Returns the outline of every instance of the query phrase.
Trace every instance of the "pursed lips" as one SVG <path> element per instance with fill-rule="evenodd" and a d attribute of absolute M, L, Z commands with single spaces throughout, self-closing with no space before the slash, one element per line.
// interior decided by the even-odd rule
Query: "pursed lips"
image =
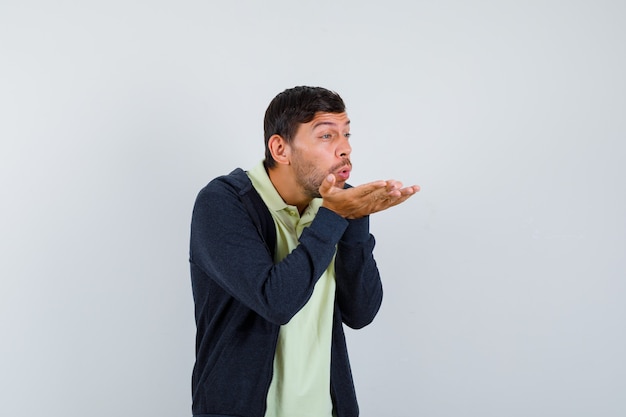
<path fill-rule="evenodd" d="M 341 180 L 344 181 L 348 180 L 350 176 L 351 168 L 351 163 L 348 161 L 345 163 L 338 169 L 334 172 L 336 177 Z"/>

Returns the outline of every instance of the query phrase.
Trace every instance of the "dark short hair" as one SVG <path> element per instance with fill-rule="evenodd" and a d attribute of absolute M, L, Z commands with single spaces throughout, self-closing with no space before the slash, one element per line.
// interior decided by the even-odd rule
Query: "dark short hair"
<path fill-rule="evenodd" d="M 337 93 L 321 87 L 298 86 L 279 93 L 270 103 L 265 113 L 264 124 L 265 150 L 265 158 L 264 162 L 266 169 L 274 167 L 276 163 L 272 156 L 268 145 L 270 137 L 276 134 L 284 138 L 286 142 L 290 143 L 295 135 L 300 124 L 311 122 L 317 112 L 338 113 L 346 112 L 345 105 L 342 99 Z"/>

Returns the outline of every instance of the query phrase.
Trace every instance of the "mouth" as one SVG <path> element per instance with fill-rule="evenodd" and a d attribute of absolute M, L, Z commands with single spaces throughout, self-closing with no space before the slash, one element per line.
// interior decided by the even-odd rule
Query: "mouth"
<path fill-rule="evenodd" d="M 350 175 L 351 169 L 350 165 L 344 165 L 343 167 L 338 170 L 334 173 L 338 181 L 346 181 L 349 179 Z"/>

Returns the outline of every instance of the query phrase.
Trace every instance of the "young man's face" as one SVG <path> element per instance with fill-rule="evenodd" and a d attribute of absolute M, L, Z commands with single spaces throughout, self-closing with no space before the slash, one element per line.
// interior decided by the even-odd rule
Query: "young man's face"
<path fill-rule="evenodd" d="M 342 188 L 349 177 L 351 169 L 350 155 L 351 147 L 349 143 L 350 121 L 346 113 L 324 113 L 320 112 L 309 122 L 300 125 L 291 143 L 292 156 L 291 160 L 296 178 L 297 183 L 302 187 L 306 195 L 312 198 L 320 197 L 319 188 L 323 181 L 329 174 L 333 174 L 337 180 L 336 186 Z"/>

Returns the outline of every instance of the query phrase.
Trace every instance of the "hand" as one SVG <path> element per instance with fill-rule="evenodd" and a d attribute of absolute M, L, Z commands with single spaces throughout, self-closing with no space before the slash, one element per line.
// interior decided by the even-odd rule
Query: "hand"
<path fill-rule="evenodd" d="M 420 190 L 419 186 L 415 185 L 403 188 L 402 183 L 395 180 L 377 181 L 351 188 L 343 189 L 334 186 L 336 182 L 335 176 L 331 174 L 323 181 L 319 189 L 320 194 L 323 199 L 322 207 L 325 207 L 345 218 L 352 219 L 360 218 L 376 212 L 382 211 L 399 204 L 405 201 Z"/>

